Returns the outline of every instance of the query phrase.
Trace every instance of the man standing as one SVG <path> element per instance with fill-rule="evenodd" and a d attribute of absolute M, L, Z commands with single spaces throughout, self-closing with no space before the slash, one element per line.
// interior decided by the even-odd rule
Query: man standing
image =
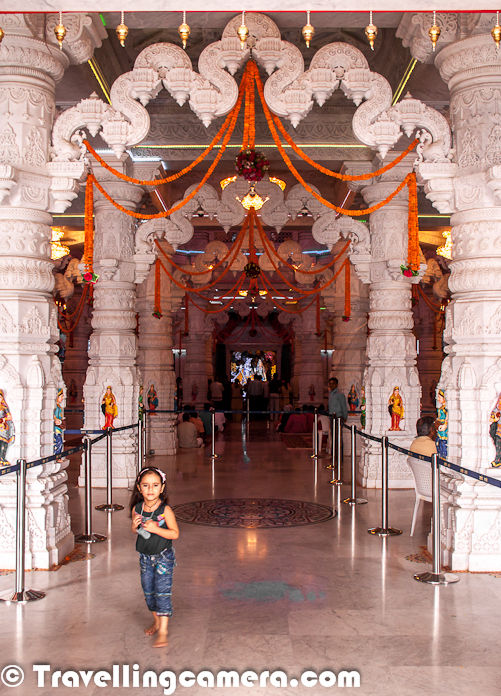
<path fill-rule="evenodd" d="M 340 426 L 347 419 L 348 415 L 347 405 L 345 396 L 338 389 L 338 379 L 332 376 L 329 380 L 329 389 L 330 389 L 328 405 L 329 414 L 341 418 Z M 332 443 L 332 429 L 330 429 L 327 447 L 328 451 L 331 451 Z"/>
<path fill-rule="evenodd" d="M 262 403 L 264 390 L 263 387 L 262 379 L 260 375 L 255 375 L 254 380 L 249 380 L 246 385 L 247 395 L 248 400 L 249 398 L 249 407 L 251 411 L 258 411 L 262 409 Z M 256 415 L 253 419 L 257 419 Z"/>
<path fill-rule="evenodd" d="M 330 392 L 328 405 L 330 414 L 340 417 L 344 420 L 346 420 L 348 416 L 347 404 L 345 396 L 338 389 L 338 379 L 334 377 L 329 379 L 329 386 Z"/>

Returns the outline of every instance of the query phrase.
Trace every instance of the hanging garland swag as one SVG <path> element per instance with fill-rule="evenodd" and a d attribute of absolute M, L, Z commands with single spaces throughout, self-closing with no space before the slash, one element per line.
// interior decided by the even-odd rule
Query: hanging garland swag
<path fill-rule="evenodd" d="M 237 157 L 236 166 L 242 167 L 243 160 L 254 164 L 254 169 L 264 169 L 265 156 L 255 152 L 255 87 L 258 93 L 272 137 L 286 165 L 300 184 L 322 204 L 340 214 L 355 217 L 371 214 L 385 206 L 407 186 L 409 194 L 408 239 L 407 266 L 402 267 L 403 275 L 417 275 L 419 268 L 419 245 L 417 211 L 417 186 L 415 173 L 410 173 L 386 199 L 370 207 L 360 210 L 352 210 L 336 206 L 324 198 L 307 184 L 294 166 L 283 146 L 278 131 L 296 154 L 313 167 L 326 175 L 345 181 L 359 181 L 372 179 L 390 170 L 400 162 L 415 148 L 420 140 L 416 139 L 394 161 L 374 172 L 360 175 L 347 175 L 332 171 L 313 161 L 292 139 L 277 116 L 271 113 L 264 98 L 264 88 L 255 62 L 251 59 L 247 63 L 240 85 L 237 101 L 214 138 L 204 151 L 189 165 L 179 172 L 163 179 L 147 180 L 136 179 L 119 172 L 104 161 L 85 139 L 84 144 L 100 165 L 119 178 L 130 183 L 146 186 L 156 186 L 174 181 L 190 171 L 204 160 L 222 139 L 220 149 L 201 181 L 188 196 L 168 210 L 152 214 L 144 214 L 129 210 L 117 203 L 98 181 L 91 170 L 87 177 L 85 208 L 85 241 L 84 262 L 87 271 L 93 274 L 94 235 L 93 214 L 93 186 L 114 206 L 123 213 L 137 219 L 151 219 L 168 217 L 185 206 L 196 195 L 211 176 L 222 157 L 234 131 L 239 113 L 244 102 L 244 128 L 241 153 Z M 161 319 L 160 294 L 160 273 L 162 268 L 174 283 L 186 291 L 186 318 L 188 314 L 188 293 L 199 294 L 221 280 L 231 268 L 241 248 L 248 228 L 250 233 L 250 255 L 249 262 L 230 292 L 236 291 L 229 303 L 216 311 L 201 309 L 208 314 L 218 313 L 231 305 L 247 276 L 254 285 L 259 280 L 265 290 L 281 295 L 264 275 L 257 261 L 253 247 L 253 229 L 255 223 L 259 235 L 274 269 L 285 282 L 290 285 L 279 269 L 273 258 L 293 270 L 306 275 L 317 275 L 319 270 L 297 269 L 280 256 L 264 232 L 255 210 L 251 207 L 235 243 L 224 257 L 206 271 L 200 272 L 178 266 L 163 250 L 155 239 L 157 247 L 172 266 L 183 273 L 192 276 L 201 276 L 215 270 L 227 262 L 227 266 L 216 280 L 200 288 L 188 288 L 177 280 L 157 257 L 155 272 L 155 302 L 153 315 Z M 341 271 L 345 270 L 345 314 L 342 319 L 348 322 L 351 312 L 350 285 L 350 263 L 348 257 L 328 282 L 309 291 L 298 288 L 294 288 L 301 296 L 315 295 L 317 299 L 317 318 L 319 311 L 319 293 L 334 281 Z M 285 312 L 296 314 L 306 310 L 315 300 L 315 296 L 309 305 L 299 310 L 290 310 L 275 300 L 277 305 Z M 335 263 L 349 246 L 349 241 L 338 256 L 320 270 L 324 270 Z"/>

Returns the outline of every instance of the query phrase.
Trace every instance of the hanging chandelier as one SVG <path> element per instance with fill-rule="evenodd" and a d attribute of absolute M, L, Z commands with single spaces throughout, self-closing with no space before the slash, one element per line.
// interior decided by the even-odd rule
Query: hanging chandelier
<path fill-rule="evenodd" d="M 64 230 L 58 227 L 52 227 L 51 250 L 51 260 L 58 260 L 69 254 L 70 250 L 68 246 L 61 244 L 60 240 L 65 234 Z"/>

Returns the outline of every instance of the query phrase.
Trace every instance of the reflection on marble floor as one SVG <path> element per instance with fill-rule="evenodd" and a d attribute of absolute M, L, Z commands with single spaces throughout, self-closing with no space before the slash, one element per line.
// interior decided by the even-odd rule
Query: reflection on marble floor
<path fill-rule="evenodd" d="M 370 504 L 353 509 L 339 503 L 350 489 L 329 487 L 330 472 L 311 460 L 307 451 L 289 451 L 263 423 L 252 424 L 243 449 L 241 428 L 233 424 L 218 441 L 216 451 L 220 455 L 213 466 L 208 449 L 152 460 L 167 473 L 172 504 L 223 497 L 276 497 L 316 502 L 338 508 L 339 516 L 323 524 L 287 529 L 223 529 L 182 524 L 176 547 L 177 561 L 173 589 L 174 615 L 169 625 L 169 644 L 166 649 L 151 650 L 152 639 L 142 633 L 149 619 L 140 586 L 138 560 L 127 512 L 94 513 L 94 531 L 109 534 L 109 541 L 92 546 L 93 560 L 67 564 L 56 572 L 28 572 L 26 585 L 46 590 L 47 598 L 28 606 L 0 606 L 0 668 L 18 663 L 26 673 L 25 683 L 9 692 L 17 696 L 65 694 L 66 686 L 37 688 L 32 664 L 50 664 L 52 670 L 110 670 L 113 664 L 138 664 L 141 671 L 224 669 L 281 670 L 296 678 L 306 670 L 359 670 L 361 678 L 360 694 L 400 696 L 432 695 L 465 696 L 475 690 L 485 696 L 500 694 L 501 670 L 496 636 L 501 617 L 501 579 L 486 575 L 461 574 L 459 584 L 435 589 L 413 581 L 413 573 L 426 567 L 405 561 L 405 556 L 418 551 L 429 527 L 430 505 L 425 503 L 413 540 L 409 536 L 414 499 L 413 491 L 390 491 L 390 523 L 404 530 L 402 536 L 383 540 L 366 533 L 380 521 L 380 492 L 363 491 Z M 185 688 L 178 686 L 176 693 L 198 694 L 323 694 L 325 687 L 308 688 L 301 685 L 294 687 Z M 71 694 L 163 694 L 163 688 L 101 688 L 91 684 L 71 689 Z M 77 460 L 71 467 L 71 509 L 74 532 L 82 530 L 83 492 L 76 488 Z M 128 492 L 116 489 L 113 501 L 127 504 Z M 13 585 L 13 575 L 0 577 L 0 591 Z M 104 501 L 105 490 L 94 490 L 94 505 Z"/>

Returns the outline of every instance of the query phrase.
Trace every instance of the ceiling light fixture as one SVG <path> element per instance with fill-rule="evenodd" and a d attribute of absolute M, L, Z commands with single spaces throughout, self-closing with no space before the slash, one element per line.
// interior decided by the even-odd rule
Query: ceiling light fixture
<path fill-rule="evenodd" d="M 245 24 L 245 12 L 243 9 L 241 17 L 241 24 L 237 30 L 237 34 L 240 40 L 241 44 L 241 50 L 245 50 L 247 40 L 249 36 L 249 30 Z"/>
<path fill-rule="evenodd" d="M 309 47 L 311 42 L 314 36 L 315 32 L 314 28 L 310 22 L 310 12 L 308 9 L 307 14 L 307 23 L 303 26 L 302 31 L 302 35 L 305 41 L 307 49 Z"/>
<path fill-rule="evenodd" d="M 497 11 L 496 14 L 496 24 L 491 31 L 491 34 L 496 44 L 496 49 L 499 49 L 499 47 L 501 39 L 501 27 L 499 23 L 499 11 Z"/>
<path fill-rule="evenodd" d="M 70 253 L 69 247 L 61 244 L 59 240 L 63 237 L 65 233 L 64 230 L 58 227 L 52 227 L 51 248 L 51 260 L 57 260 L 62 258 Z"/>
<path fill-rule="evenodd" d="M 178 27 L 178 32 L 183 44 L 183 49 L 186 49 L 187 41 L 190 35 L 190 26 L 186 22 L 186 11 L 183 10 L 183 19 L 182 24 Z"/>
<path fill-rule="evenodd" d="M 371 9 L 370 14 L 370 20 L 369 25 L 366 26 L 365 30 L 365 34 L 369 42 L 371 50 L 374 50 L 374 46 L 375 40 L 377 36 L 378 31 L 377 27 L 373 23 L 373 13 Z"/>
<path fill-rule="evenodd" d="M 62 49 L 63 41 L 66 35 L 66 29 L 63 24 L 62 16 L 63 14 L 61 10 L 59 13 L 59 24 L 54 27 L 54 33 L 59 44 L 60 51 Z"/>
<path fill-rule="evenodd" d="M 256 211 L 261 209 L 265 202 L 269 201 L 269 196 L 264 199 L 256 193 L 254 187 L 253 183 L 249 192 L 243 199 L 236 197 L 236 199 L 240 201 L 244 208 L 248 210 L 253 207 Z"/>
<path fill-rule="evenodd" d="M 428 33 L 430 37 L 432 43 L 433 51 L 435 51 L 437 42 L 438 42 L 441 32 L 440 28 L 437 23 L 436 18 L 436 11 L 433 11 L 433 24 L 430 28 Z"/>
<path fill-rule="evenodd" d="M 235 176 L 229 177 L 222 180 L 220 182 L 221 189 L 224 190 L 228 184 L 235 182 L 237 178 L 236 174 Z"/>
<path fill-rule="evenodd" d="M 125 47 L 125 41 L 128 35 L 129 31 L 128 27 L 125 25 L 124 14 L 124 10 L 121 13 L 121 23 L 117 26 L 116 31 L 117 36 L 122 47 Z"/>
<path fill-rule="evenodd" d="M 269 181 L 274 184 L 278 185 L 281 189 L 283 191 L 285 190 L 286 184 L 284 181 L 276 177 L 269 177 Z"/>
<path fill-rule="evenodd" d="M 446 230 L 442 232 L 442 235 L 445 239 L 445 244 L 437 248 L 436 253 L 441 256 L 447 259 L 452 260 L 452 243 L 451 230 Z"/>

